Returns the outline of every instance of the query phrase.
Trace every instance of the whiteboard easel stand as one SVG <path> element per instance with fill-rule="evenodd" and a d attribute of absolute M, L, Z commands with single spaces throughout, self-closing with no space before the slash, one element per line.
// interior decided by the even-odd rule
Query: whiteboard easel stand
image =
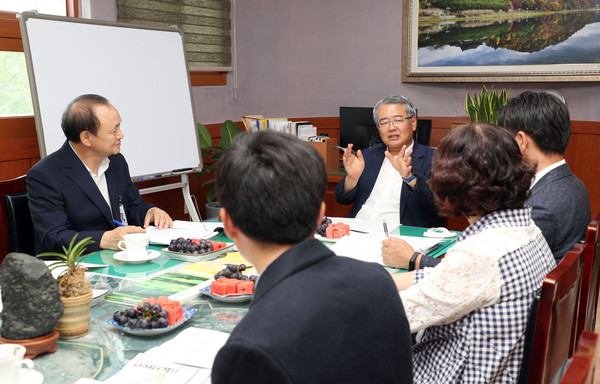
<path fill-rule="evenodd" d="M 182 190 L 184 201 L 191 217 L 192 221 L 196 222 L 200 222 L 202 221 L 192 201 L 190 192 L 189 187 L 189 183 L 188 174 L 181 174 L 181 182 L 146 188 L 139 190 L 140 195 L 170 190 L 177 189 L 181 188 Z"/>

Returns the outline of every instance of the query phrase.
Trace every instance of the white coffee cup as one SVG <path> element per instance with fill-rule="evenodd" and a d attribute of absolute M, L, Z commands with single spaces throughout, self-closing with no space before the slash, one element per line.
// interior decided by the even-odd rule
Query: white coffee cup
<path fill-rule="evenodd" d="M 127 260 L 142 260 L 147 258 L 148 256 L 149 234 L 145 233 L 132 233 L 123 236 L 124 240 L 118 242 L 118 248 L 126 252 Z"/>
<path fill-rule="evenodd" d="M 29 371 L 33 369 L 33 361 L 30 359 L 24 359 L 26 349 L 24 346 L 17 344 L 0 344 L 0 383 L 17 383 L 21 381 L 19 377 Z M 23 367 L 24 371 L 20 371 Z"/>

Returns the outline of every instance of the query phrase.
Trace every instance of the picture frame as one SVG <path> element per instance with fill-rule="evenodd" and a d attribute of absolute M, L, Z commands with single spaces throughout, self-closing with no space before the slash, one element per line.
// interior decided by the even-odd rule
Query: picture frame
<path fill-rule="evenodd" d="M 427 12 L 419 13 L 419 0 L 404 0 L 403 16 L 402 82 L 580 82 L 600 80 L 600 43 L 594 44 L 593 38 L 574 39 L 569 44 L 570 50 L 574 46 L 583 51 L 594 50 L 587 53 L 591 60 L 581 59 L 574 60 L 570 52 L 565 49 L 563 54 L 554 52 L 554 57 L 547 59 L 548 54 L 542 55 L 538 46 L 536 51 L 527 46 L 528 52 L 513 51 L 502 46 L 503 38 L 511 42 L 516 35 L 511 29 L 516 29 L 521 33 L 517 36 L 524 40 L 531 34 L 531 44 L 541 41 L 538 31 L 544 30 L 545 22 L 552 22 L 552 28 L 548 26 L 544 41 L 552 44 L 552 49 L 574 36 L 582 22 L 568 24 L 563 20 L 571 20 L 578 17 L 585 19 L 598 16 L 590 9 L 588 14 L 580 14 L 576 11 L 539 14 L 535 14 L 523 11 L 519 14 L 510 11 L 496 16 L 497 19 L 486 22 L 478 20 L 480 32 L 468 31 L 468 27 L 455 27 L 462 19 L 451 15 L 450 11 L 427 9 Z M 473 41 L 478 42 L 477 33 L 493 38 L 491 46 L 484 44 L 477 46 L 487 52 L 487 56 L 474 54 Z M 538 60 L 534 63 L 515 64 L 509 61 L 519 61 L 519 57 Z M 472 62 L 506 62 L 510 64 L 495 65 L 491 64 L 471 65 Z M 429 12 L 437 12 L 438 24 L 434 24 L 429 20 L 437 18 Z M 513 27 L 516 22 L 520 23 L 518 29 Z M 459 40 L 467 35 L 470 40 Z M 419 27 L 423 28 L 419 37 Z M 503 15 L 507 16 L 505 20 L 501 19 Z M 558 22 L 551 18 L 558 17 Z M 530 28 L 524 31 L 523 26 Z M 585 43 L 577 45 L 577 41 Z M 468 65 L 460 65 L 461 61 Z"/>

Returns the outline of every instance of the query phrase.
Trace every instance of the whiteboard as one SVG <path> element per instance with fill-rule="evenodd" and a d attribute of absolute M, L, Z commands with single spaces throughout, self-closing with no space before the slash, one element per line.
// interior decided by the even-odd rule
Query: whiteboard
<path fill-rule="evenodd" d="M 177 28 L 158 28 L 38 14 L 34 12 L 24 12 L 19 16 L 33 102 L 40 154 L 42 158 L 60 148 L 66 139 L 60 125 L 62 115 L 69 102 L 79 95 L 93 93 L 106 97 L 119 112 L 122 119 L 121 128 L 124 135 L 121 145 L 121 152 L 127 160 L 134 181 L 173 174 L 201 170 L 202 164 L 183 35 Z"/>

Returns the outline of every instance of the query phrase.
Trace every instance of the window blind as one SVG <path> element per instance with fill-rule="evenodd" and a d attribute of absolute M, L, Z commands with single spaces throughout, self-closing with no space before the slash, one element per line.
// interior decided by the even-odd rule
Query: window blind
<path fill-rule="evenodd" d="M 178 26 L 184 33 L 188 62 L 190 70 L 217 70 L 224 71 L 231 70 L 232 63 L 231 54 L 231 0 L 117 0 L 119 22 L 155 26 Z"/>

